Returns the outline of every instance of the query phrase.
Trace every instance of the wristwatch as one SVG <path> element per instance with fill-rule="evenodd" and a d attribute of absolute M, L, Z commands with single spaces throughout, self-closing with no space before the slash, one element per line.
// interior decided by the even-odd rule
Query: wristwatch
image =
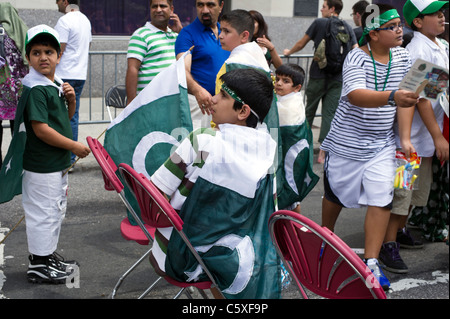
<path fill-rule="evenodd" d="M 395 94 L 397 90 L 393 90 L 390 95 L 388 99 L 388 105 L 392 106 L 396 106 L 396 103 L 394 99 Z"/>

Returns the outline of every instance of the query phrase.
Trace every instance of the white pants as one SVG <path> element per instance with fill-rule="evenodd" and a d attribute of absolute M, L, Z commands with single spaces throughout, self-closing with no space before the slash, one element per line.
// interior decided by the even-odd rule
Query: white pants
<path fill-rule="evenodd" d="M 63 176 L 64 172 L 48 173 L 43 174 L 31 172 L 25 170 L 22 182 L 22 202 L 25 213 L 26 228 L 29 252 L 34 255 L 43 256 L 50 255 L 56 250 L 59 239 L 61 225 L 66 213 L 68 184 L 68 175 Z"/>

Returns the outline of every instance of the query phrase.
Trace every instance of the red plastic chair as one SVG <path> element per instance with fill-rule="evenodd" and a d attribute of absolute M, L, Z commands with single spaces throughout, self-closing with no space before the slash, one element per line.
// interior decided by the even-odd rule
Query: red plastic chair
<path fill-rule="evenodd" d="M 342 241 L 339 237 L 326 228 L 318 225 L 306 217 L 291 211 L 278 211 L 273 214 L 269 221 L 269 229 L 272 240 L 280 257 L 293 280 L 297 285 L 304 298 L 309 299 L 304 288 L 317 295 L 330 299 L 386 299 L 385 292 L 371 271 L 349 246 Z"/>
<path fill-rule="evenodd" d="M 119 171 L 126 183 L 135 195 L 140 207 L 142 219 L 147 224 L 157 228 L 173 227 L 181 237 L 188 248 L 197 260 L 210 280 L 205 282 L 196 282 L 190 283 L 177 281 L 167 276 L 163 277 L 167 282 L 177 287 L 182 288 L 174 299 L 176 299 L 187 287 L 196 287 L 205 299 L 207 297 L 203 290 L 218 287 L 213 277 L 183 231 L 183 222 L 182 220 L 166 198 L 146 176 L 137 172 L 127 164 L 123 163 L 119 165 Z M 151 289 L 146 292 L 149 293 Z M 224 296 L 220 293 L 222 298 Z"/>
<path fill-rule="evenodd" d="M 123 202 L 138 224 L 137 226 L 131 224 L 128 218 L 124 218 L 121 223 L 120 228 L 122 236 L 127 240 L 136 242 L 141 245 L 148 245 L 153 243 L 155 229 L 152 227 L 143 223 L 126 198 L 124 192 L 124 186 L 116 174 L 118 168 L 108 153 L 97 139 L 91 137 L 87 137 L 87 142 L 101 169 L 104 182 L 104 186 L 107 191 L 116 191 Z M 113 290 L 111 297 L 114 298 L 120 286 L 128 275 L 150 254 L 151 250 L 150 249 L 120 277 Z"/>

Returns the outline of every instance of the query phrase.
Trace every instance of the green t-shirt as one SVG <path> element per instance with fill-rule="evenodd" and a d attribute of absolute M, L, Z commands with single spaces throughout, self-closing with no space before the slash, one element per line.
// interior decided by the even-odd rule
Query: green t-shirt
<path fill-rule="evenodd" d="M 57 88 L 50 86 L 36 86 L 31 89 L 30 94 L 26 103 L 26 108 L 24 114 L 24 118 L 27 134 L 27 138 L 23 160 L 23 169 L 38 173 L 49 173 L 61 171 L 70 167 L 70 160 L 71 156 L 70 151 L 52 146 L 46 143 L 37 137 L 34 132 L 31 125 L 31 121 L 36 121 L 48 124 L 52 128 L 65 137 L 72 139 L 72 131 L 64 96 L 60 97 Z"/>

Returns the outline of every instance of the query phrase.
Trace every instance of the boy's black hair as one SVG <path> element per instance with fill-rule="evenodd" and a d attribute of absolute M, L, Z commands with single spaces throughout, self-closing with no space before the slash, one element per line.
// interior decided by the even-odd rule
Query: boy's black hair
<path fill-rule="evenodd" d="M 59 56 L 61 52 L 61 49 L 59 44 L 55 38 L 49 34 L 45 33 L 41 33 L 43 34 L 39 34 L 32 39 L 26 46 L 26 56 L 29 57 L 33 46 L 38 44 L 40 45 L 49 46 L 56 50 L 58 55 Z"/>
<path fill-rule="evenodd" d="M 290 63 L 286 64 L 284 64 L 280 66 L 280 67 L 276 69 L 276 75 L 280 75 L 287 76 L 291 78 L 294 86 L 301 85 L 303 86 L 305 77 L 305 72 L 302 67 L 296 64 Z"/>
<path fill-rule="evenodd" d="M 379 13 L 380 15 L 390 10 L 395 9 L 394 7 L 388 4 L 377 4 L 377 5 L 379 9 Z M 367 21 L 368 17 L 374 13 L 372 12 L 365 12 L 361 18 L 361 23 L 363 31 L 364 29 L 367 25 L 367 22 L 371 23 L 373 21 Z M 366 40 L 368 44 L 371 39 L 370 35 L 366 35 Z"/>
<path fill-rule="evenodd" d="M 254 30 L 254 19 L 248 11 L 240 9 L 236 9 L 226 13 L 220 18 L 221 22 L 225 21 L 231 25 L 240 35 L 245 31 L 249 31 L 249 42 L 253 38 Z"/>
<path fill-rule="evenodd" d="M 272 104 L 274 91 L 273 83 L 269 76 L 261 71 L 254 69 L 236 69 L 227 72 L 221 76 L 221 79 L 227 87 L 234 91 L 258 116 L 261 123 L 267 115 Z M 258 119 L 254 114 L 250 113 L 250 115 L 247 119 L 247 126 L 255 128 L 258 123 Z M 242 103 L 235 101 L 233 108 L 238 111 L 243 107 Z"/>

